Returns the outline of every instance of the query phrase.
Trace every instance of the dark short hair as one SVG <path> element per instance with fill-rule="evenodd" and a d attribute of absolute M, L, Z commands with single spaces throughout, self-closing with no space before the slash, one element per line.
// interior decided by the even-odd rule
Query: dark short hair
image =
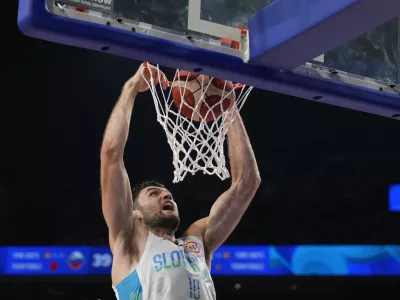
<path fill-rule="evenodd" d="M 166 187 L 162 184 L 158 182 L 154 181 L 146 181 L 137 185 L 132 188 L 132 195 L 133 203 L 135 204 L 141 191 L 146 188 L 152 186 L 161 187 L 159 188 L 164 188 Z"/>

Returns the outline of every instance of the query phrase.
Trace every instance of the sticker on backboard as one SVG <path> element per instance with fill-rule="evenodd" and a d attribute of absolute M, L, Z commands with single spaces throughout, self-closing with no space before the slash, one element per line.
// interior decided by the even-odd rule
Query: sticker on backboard
<path fill-rule="evenodd" d="M 109 13 L 113 12 L 114 0 L 63 0 L 60 2 L 67 4 L 68 4 L 82 8 L 90 9 L 92 10 L 104 12 Z"/>

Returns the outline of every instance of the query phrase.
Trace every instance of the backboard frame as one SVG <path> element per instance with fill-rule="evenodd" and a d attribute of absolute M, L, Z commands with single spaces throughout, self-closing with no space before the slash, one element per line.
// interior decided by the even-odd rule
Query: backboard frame
<path fill-rule="evenodd" d="M 303 65 L 292 71 L 283 71 L 246 63 L 246 51 L 239 51 L 186 36 L 177 36 L 172 33 L 166 38 L 167 32 L 158 30 L 154 26 L 138 22 L 137 24 L 126 21 L 121 22 L 111 16 L 106 18 L 101 14 L 88 15 L 70 10 L 65 14 L 66 10 L 55 6 L 50 11 L 46 5 L 52 0 L 19 0 L 18 24 L 21 31 L 28 36 L 58 43 L 107 53 L 162 65 L 166 67 L 183 69 L 202 73 L 214 77 L 227 79 L 271 91 L 301 98 L 379 115 L 395 119 L 400 119 L 400 93 L 398 87 L 380 83 L 374 80 L 366 81 L 367 85 L 357 86 L 353 83 L 363 80 L 350 74 L 308 63 Z"/>

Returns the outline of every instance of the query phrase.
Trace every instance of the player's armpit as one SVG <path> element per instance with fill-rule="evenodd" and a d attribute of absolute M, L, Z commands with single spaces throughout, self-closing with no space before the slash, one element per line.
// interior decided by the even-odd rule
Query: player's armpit
<path fill-rule="evenodd" d="M 101 161 L 101 175 L 102 197 L 102 211 L 109 230 L 110 245 L 112 249 L 113 247 L 119 237 L 123 237 L 127 232 L 133 230 L 133 208 L 132 197 L 129 179 L 123 162 L 122 160 L 114 160 L 107 156 L 107 154 L 102 154 Z"/>

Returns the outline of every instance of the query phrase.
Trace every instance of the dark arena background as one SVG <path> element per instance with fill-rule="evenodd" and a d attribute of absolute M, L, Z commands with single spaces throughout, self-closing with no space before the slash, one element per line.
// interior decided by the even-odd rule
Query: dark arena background
<path fill-rule="evenodd" d="M 236 229 L 214 257 L 212 273 L 216 287 L 218 299 L 272 299 L 310 297 L 347 297 L 360 298 L 369 294 L 376 299 L 394 298 L 400 286 L 400 121 L 254 89 L 242 111 L 242 115 L 259 165 L 262 182 L 254 200 Z M 4 33 L 15 47 L 3 64 L 9 71 L 3 69 L 3 76 L 10 73 L 3 82 L 1 107 L 3 126 L 0 183 L 0 299 L 64 299 L 75 300 L 116 299 L 111 287 L 110 271 L 111 257 L 108 247 L 108 232 L 101 212 L 100 177 L 100 149 L 104 130 L 109 116 L 124 83 L 137 69 L 141 62 L 29 38 L 21 35 L 14 20 L 4 27 Z M 185 228 L 196 219 L 206 216 L 213 202 L 229 185 L 229 180 L 222 182 L 216 176 L 188 175 L 182 183 L 172 184 L 173 172 L 171 153 L 164 132 L 157 122 L 151 93 L 139 94 L 132 118 L 130 134 L 125 154 L 125 163 L 133 185 L 146 180 L 157 180 L 167 185 L 177 201 L 182 219 L 180 228 Z M 163 69 L 168 76 L 173 76 L 175 70 Z M 16 18 L 15 4 L 11 13 Z"/>

